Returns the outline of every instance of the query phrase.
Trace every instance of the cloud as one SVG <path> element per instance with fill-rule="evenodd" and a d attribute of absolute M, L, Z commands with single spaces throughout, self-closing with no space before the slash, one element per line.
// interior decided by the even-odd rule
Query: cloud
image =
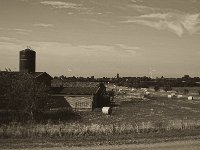
<path fill-rule="evenodd" d="M 22 29 L 11 29 L 12 32 L 12 30 L 15 31 L 17 34 L 21 34 L 25 35 L 30 33 L 31 31 L 32 33 L 32 30 Z"/>
<path fill-rule="evenodd" d="M 84 15 L 92 15 L 94 14 L 93 9 L 94 8 L 88 8 L 83 6 L 83 4 L 79 3 L 70 2 L 62 1 L 41 1 L 40 4 L 47 6 L 49 6 L 56 9 L 65 9 L 69 12 L 66 14 L 71 15 L 72 15 L 79 13 L 77 14 Z M 80 0 L 79 2 L 81 2 Z M 75 12 L 76 10 L 76 13 Z"/>
<path fill-rule="evenodd" d="M 13 32 L 17 34 L 21 34 L 25 35 L 30 33 L 31 31 L 32 33 L 32 30 L 17 28 L 0 28 L 0 30 L 6 31 L 9 32 Z"/>
<path fill-rule="evenodd" d="M 96 53 L 98 54 L 99 53 L 115 53 L 117 52 L 123 54 L 136 54 L 136 52 L 141 48 L 134 46 L 130 46 L 123 44 L 116 44 L 112 45 L 83 45 L 78 47 L 86 49 L 91 50 Z"/>
<path fill-rule="evenodd" d="M 6 42 L 12 41 L 12 42 L 17 40 L 18 39 L 14 38 L 2 36 L 1 38 L 0 36 L 0 38 L 1 43 L 3 41 L 8 41 Z"/>
<path fill-rule="evenodd" d="M 174 33 L 180 37 L 185 33 L 194 34 L 200 31 L 200 14 L 190 14 L 174 12 L 169 12 L 167 13 L 154 13 L 142 15 L 134 17 L 128 17 L 126 21 L 123 22 L 126 23 L 136 23 L 151 27 L 160 30 L 166 30 L 170 31 Z"/>
<path fill-rule="evenodd" d="M 127 6 L 127 8 L 132 8 L 132 9 L 137 11 L 141 15 L 136 16 L 126 17 L 126 20 L 121 22 L 126 23 L 135 23 L 144 25 L 149 27 L 154 28 L 158 30 L 166 30 L 171 32 L 175 34 L 180 37 L 184 34 L 187 33 L 191 34 L 190 35 L 194 34 L 198 34 L 198 33 L 200 30 L 200 13 L 187 13 L 174 9 L 163 9 L 150 7 L 148 6 L 135 4 L 136 1 L 134 0 L 132 5 Z"/>
<path fill-rule="evenodd" d="M 139 2 L 143 2 L 143 0 L 131 0 L 131 2 L 135 3 Z"/>
<path fill-rule="evenodd" d="M 28 2 L 30 0 L 19 0 L 23 2 Z"/>
<path fill-rule="evenodd" d="M 124 44 L 101 45 L 93 45 L 95 44 L 89 45 L 73 45 L 69 43 L 55 42 L 45 42 L 31 41 L 19 40 L 15 38 L 9 37 L 0 37 L 0 41 L 1 45 L 0 46 L 0 50 L 5 50 L 9 49 L 13 51 L 18 51 L 22 49 L 26 48 L 27 45 L 30 45 L 35 50 L 40 52 L 41 56 L 47 56 L 50 58 L 56 57 L 59 58 L 65 58 L 65 57 L 70 59 L 72 58 L 83 59 L 83 57 L 92 57 L 96 58 L 99 56 L 105 57 L 105 58 L 109 59 L 111 55 L 116 58 L 121 57 L 131 57 L 135 55 L 136 53 L 140 48 L 135 46 L 131 46 Z"/>
<path fill-rule="evenodd" d="M 147 6 L 135 4 L 131 4 L 133 5 L 127 5 L 127 8 L 130 8 L 135 10 L 141 13 L 142 11 L 142 13 L 146 13 L 155 12 L 155 10 L 161 10 L 157 8 L 154 8 Z"/>
<path fill-rule="evenodd" d="M 140 50 L 140 47 L 134 46 L 130 46 L 122 44 L 115 44 L 118 46 L 123 49 L 134 50 Z"/>
<path fill-rule="evenodd" d="M 103 20 L 98 19 L 86 18 L 81 19 L 84 21 L 93 23 L 107 26 L 107 27 L 110 26 L 108 27 L 113 27 L 113 25 L 110 25 L 112 24 Z"/>
<path fill-rule="evenodd" d="M 79 9 L 81 6 L 81 4 L 76 4 L 71 2 L 67 2 L 55 1 L 41 1 L 40 3 L 44 5 L 46 5 L 53 6 L 51 7 L 62 9 L 60 8 L 69 9 Z"/>
<path fill-rule="evenodd" d="M 199 31 L 200 31 L 200 13 L 196 14 L 190 15 L 186 15 L 184 21 L 182 23 L 184 27 L 184 28 L 190 32 L 190 34 L 193 34 Z"/>
<path fill-rule="evenodd" d="M 45 28 L 54 27 L 54 25 L 52 24 L 39 23 L 32 25 L 36 27 L 41 27 Z"/>
<path fill-rule="evenodd" d="M 129 54 L 136 54 L 138 50 L 142 49 L 141 48 L 136 46 L 130 46 L 123 44 L 117 44 L 115 45 L 115 49 L 116 49 L 121 52 Z"/>

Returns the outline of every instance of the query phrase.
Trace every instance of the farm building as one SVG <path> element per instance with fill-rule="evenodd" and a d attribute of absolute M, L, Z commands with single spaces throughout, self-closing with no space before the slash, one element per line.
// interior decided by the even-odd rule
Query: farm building
<path fill-rule="evenodd" d="M 19 52 L 19 70 L 18 72 L 14 72 L 10 70 L 11 71 L 0 71 L 0 77 L 7 76 L 11 79 L 14 78 L 18 78 L 22 76 L 27 74 L 28 75 L 33 79 L 35 79 L 37 82 L 42 83 L 49 87 L 51 86 L 51 82 L 52 78 L 48 73 L 44 72 L 36 72 L 36 56 L 36 52 L 32 50 L 27 48 L 28 49 L 23 50 Z M 4 95 L 4 92 L 0 91 L 0 106 L 2 103 L 2 107 L 6 106 L 7 100 Z"/>
<path fill-rule="evenodd" d="M 48 73 L 44 72 L 36 72 L 36 52 L 32 50 L 27 48 L 28 49 L 23 50 L 19 52 L 19 72 L 7 71 L 0 71 L 1 74 L 8 74 L 12 76 L 12 75 L 14 76 L 18 75 L 19 76 L 22 74 L 28 74 L 30 75 L 39 82 L 44 84 L 50 87 L 51 86 L 51 82 L 52 78 Z"/>
<path fill-rule="evenodd" d="M 10 98 L 9 100 L 6 93 L 10 93 L 10 88 L 13 86 L 11 85 L 16 83 L 12 81 L 17 81 L 18 79 L 22 80 L 21 76 L 22 78 L 24 74 L 25 73 L 17 72 L 12 72 L 0 71 L 0 77 L 1 87 L 2 85 L 0 92 L 0 110 L 3 109 L 13 109 L 13 103 L 10 103 Z M 31 76 L 28 76 L 30 80 L 32 79 L 38 81 L 36 82 L 42 83 L 48 87 L 50 86 L 52 77 L 48 74 L 45 72 L 37 72 L 29 74 Z M 5 78 L 9 81 L 4 80 L 4 76 Z M 20 83 L 16 84 L 19 85 L 19 84 Z"/>
<path fill-rule="evenodd" d="M 32 72 L 34 73 L 30 73 L 28 74 L 32 76 L 31 77 L 37 80 L 38 82 L 43 83 L 48 86 L 50 87 L 51 86 L 51 82 L 52 78 L 48 73 L 44 72 Z M 3 75 L 10 75 L 11 77 L 14 76 L 19 76 L 25 73 L 19 72 L 14 72 L 4 71 L 0 71 L 0 74 Z"/>
<path fill-rule="evenodd" d="M 48 73 L 44 72 L 35 72 L 30 74 L 34 77 L 32 78 L 35 78 L 38 82 L 43 83 L 49 87 L 51 86 L 51 82 L 52 78 Z"/>
<path fill-rule="evenodd" d="M 51 87 L 52 91 L 52 96 L 55 100 L 63 98 L 68 104 L 72 109 L 77 110 L 92 110 L 95 108 L 100 108 L 104 106 L 110 106 L 110 97 L 107 93 L 106 91 L 106 87 L 101 82 L 100 84 L 98 83 L 94 84 L 94 82 L 92 87 L 91 84 L 90 84 L 83 82 L 70 82 L 65 84 L 66 87 L 61 86 L 59 87 Z"/>
<path fill-rule="evenodd" d="M 32 78 L 34 78 L 39 82 L 41 82 L 50 87 L 51 86 L 51 82 L 52 78 L 48 73 L 44 72 L 36 72 L 36 52 L 34 51 L 29 48 L 26 49 L 19 52 L 19 72 L 24 73 L 28 73 L 34 77 Z"/>

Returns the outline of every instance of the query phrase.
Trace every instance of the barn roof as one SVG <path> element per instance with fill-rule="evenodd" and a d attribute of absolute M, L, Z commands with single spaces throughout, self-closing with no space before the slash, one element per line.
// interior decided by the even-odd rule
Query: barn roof
<path fill-rule="evenodd" d="M 52 90 L 53 94 L 69 95 L 91 95 L 95 93 L 96 93 L 96 92 L 98 88 L 98 86 L 96 87 L 52 87 Z"/>
<path fill-rule="evenodd" d="M 45 75 L 48 76 L 50 78 L 53 78 L 47 73 L 46 72 L 34 72 L 34 73 L 30 73 L 31 76 L 34 78 L 37 78 L 43 75 Z M 0 71 L 0 74 L 11 74 L 11 75 L 20 75 L 20 74 L 24 74 L 24 73 L 21 72 L 13 72 L 13 71 Z M 26 73 L 25 74 L 26 74 Z"/>
<path fill-rule="evenodd" d="M 35 72 L 30 74 L 35 78 L 38 78 L 42 76 L 47 76 L 52 79 L 53 79 L 48 73 L 44 72 Z"/>
<path fill-rule="evenodd" d="M 98 87 L 99 86 L 99 82 L 67 82 L 63 81 L 60 79 L 53 79 L 51 83 L 52 87 L 61 87 L 59 86 L 68 87 Z"/>

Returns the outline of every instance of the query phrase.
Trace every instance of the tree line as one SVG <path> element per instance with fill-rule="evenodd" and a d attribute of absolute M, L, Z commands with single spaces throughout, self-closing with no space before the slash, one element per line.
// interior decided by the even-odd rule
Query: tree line
<path fill-rule="evenodd" d="M 200 79 L 199 77 L 195 77 L 193 78 L 188 75 L 183 76 L 182 78 L 164 78 L 163 76 L 159 78 L 153 79 L 149 77 L 143 76 L 145 77 L 117 77 L 109 78 L 105 77 L 99 78 L 94 78 L 94 76 L 88 77 L 74 77 L 76 76 L 71 77 L 67 77 L 62 75 L 63 76 L 56 76 L 54 77 L 54 81 L 71 82 L 98 82 L 109 83 L 113 83 L 120 86 L 124 86 L 136 88 L 144 88 L 153 87 L 157 88 L 158 87 L 162 87 L 167 90 L 170 90 L 172 86 L 173 87 L 191 87 L 200 86 L 199 81 L 200 83 Z"/>

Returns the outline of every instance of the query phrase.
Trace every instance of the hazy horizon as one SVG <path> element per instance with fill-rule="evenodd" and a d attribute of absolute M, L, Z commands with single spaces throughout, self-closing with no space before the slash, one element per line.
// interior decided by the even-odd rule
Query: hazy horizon
<path fill-rule="evenodd" d="M 193 77 L 200 75 L 200 1 L 196 0 L 101 0 L 0 0 L 0 69 L 10 68 L 14 71 L 19 70 L 19 51 L 25 49 L 28 45 L 37 52 L 36 71 L 45 71 L 52 75 L 78 76 L 113 77 L 118 73 L 122 76 L 150 76 L 150 71 L 152 71 L 154 77 L 181 77 L 187 74 Z"/>

